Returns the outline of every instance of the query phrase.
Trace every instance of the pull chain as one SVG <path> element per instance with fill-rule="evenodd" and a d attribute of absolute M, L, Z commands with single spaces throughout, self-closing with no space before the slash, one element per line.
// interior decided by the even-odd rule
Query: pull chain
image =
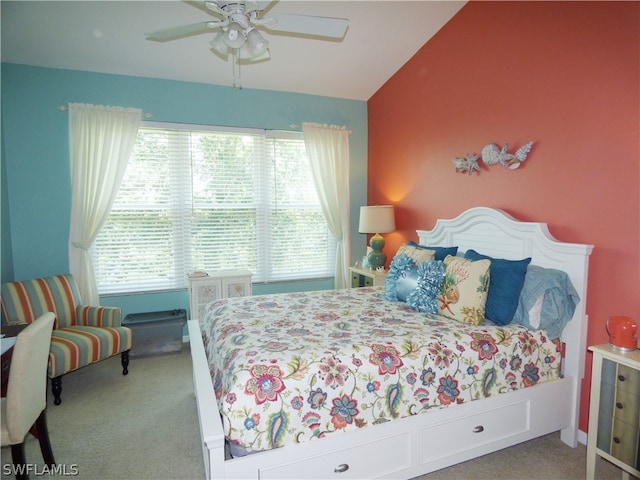
<path fill-rule="evenodd" d="M 233 84 L 234 88 L 242 89 L 241 78 L 241 66 L 239 62 L 238 58 L 235 52 L 232 55 L 232 64 L 233 80 Z M 236 69 L 237 66 L 237 71 Z"/>

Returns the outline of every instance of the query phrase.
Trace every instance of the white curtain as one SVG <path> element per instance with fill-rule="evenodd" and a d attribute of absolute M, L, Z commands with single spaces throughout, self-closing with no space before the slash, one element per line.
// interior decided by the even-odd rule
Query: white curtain
<path fill-rule="evenodd" d="M 349 133 L 344 127 L 321 125 L 310 123 L 303 123 L 302 128 L 307 154 L 311 165 L 314 181 L 320 200 L 323 212 L 331 232 L 337 240 L 335 275 L 335 288 L 339 289 L 348 287 L 350 255 L 350 212 L 349 189 Z"/>
<path fill-rule="evenodd" d="M 71 171 L 71 186 L 72 190 L 69 247 L 69 268 L 77 283 L 84 303 L 90 305 L 100 305 L 92 262 L 89 251 L 109 213 L 125 172 L 128 161 L 134 146 L 142 114 L 141 109 L 83 104 L 69 104 L 69 140 Z"/>

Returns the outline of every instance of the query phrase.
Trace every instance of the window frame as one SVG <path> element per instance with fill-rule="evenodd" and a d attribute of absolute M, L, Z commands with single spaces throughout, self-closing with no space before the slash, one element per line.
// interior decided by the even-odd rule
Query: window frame
<path fill-rule="evenodd" d="M 105 284 L 100 277 L 100 263 L 98 243 L 100 233 L 91 250 L 98 288 L 100 295 L 116 295 L 133 293 L 181 290 L 188 287 L 187 274 L 194 270 L 207 270 L 207 266 L 193 264 L 194 255 L 190 252 L 195 248 L 193 244 L 194 225 L 191 219 L 196 211 L 205 211 L 207 208 L 197 209 L 194 191 L 195 176 L 189 137 L 195 132 L 255 136 L 259 140 L 261 152 L 254 152 L 255 170 L 253 180 L 253 188 L 257 188 L 258 194 L 253 193 L 255 205 L 255 249 L 256 265 L 235 265 L 229 268 L 247 268 L 252 271 L 254 283 L 265 283 L 325 279 L 334 277 L 335 257 L 337 242 L 331 234 L 325 220 L 327 248 L 327 262 L 326 267 L 307 272 L 287 272 L 283 274 L 274 274 L 274 258 L 278 256 L 271 253 L 271 243 L 273 239 L 271 232 L 271 218 L 279 207 L 296 209 L 295 205 L 278 206 L 271 198 L 276 195 L 268 190 L 272 187 L 269 181 L 259 178 L 270 175 L 269 163 L 274 164 L 275 160 L 269 157 L 268 147 L 270 142 L 281 140 L 303 141 L 302 132 L 272 130 L 193 124 L 184 124 L 143 121 L 140 126 L 141 130 L 159 129 L 163 131 L 179 131 L 176 135 L 180 138 L 184 135 L 188 166 L 181 165 L 173 175 L 183 176 L 178 186 L 173 186 L 173 176 L 171 178 L 170 196 L 175 193 L 180 197 L 165 208 L 159 203 L 153 204 L 159 212 L 166 211 L 179 205 L 190 204 L 189 213 L 179 212 L 176 216 L 182 220 L 171 223 L 174 234 L 171 243 L 174 258 L 177 251 L 186 251 L 190 253 L 180 255 L 183 259 L 173 261 L 174 275 L 165 285 L 151 281 Z M 113 210 L 125 212 L 134 212 L 141 205 L 120 203 L 115 200 Z M 318 211 L 324 219 L 319 199 L 312 207 L 314 211 Z M 231 203 L 222 204 L 222 209 L 228 208 Z M 304 242 L 300 240 L 300 249 L 304 249 Z M 315 189 L 312 177 L 311 186 Z M 113 267 L 106 270 L 113 272 Z"/>

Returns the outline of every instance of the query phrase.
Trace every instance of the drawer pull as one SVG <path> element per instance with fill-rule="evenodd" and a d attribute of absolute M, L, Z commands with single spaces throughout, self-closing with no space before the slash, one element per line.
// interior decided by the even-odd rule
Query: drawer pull
<path fill-rule="evenodd" d="M 619 437 L 614 437 L 613 439 L 614 443 L 619 444 L 621 443 L 621 441 Z"/>
<path fill-rule="evenodd" d="M 618 376 L 618 380 L 622 382 L 626 381 L 625 380 L 625 376 L 621 374 L 619 375 Z"/>
<path fill-rule="evenodd" d="M 334 473 L 341 473 L 345 472 L 349 469 L 349 465 L 347 464 L 341 464 L 334 469 Z"/>
<path fill-rule="evenodd" d="M 473 428 L 473 433 L 480 433 L 484 431 L 484 427 L 480 425 Z"/>
<path fill-rule="evenodd" d="M 623 409 L 623 404 L 621 402 L 617 402 L 616 405 L 617 408 L 619 409 Z"/>

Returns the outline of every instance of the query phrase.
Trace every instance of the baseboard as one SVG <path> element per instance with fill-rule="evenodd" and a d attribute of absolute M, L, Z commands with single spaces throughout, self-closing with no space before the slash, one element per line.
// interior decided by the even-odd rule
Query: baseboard
<path fill-rule="evenodd" d="M 578 433 L 578 439 L 577 437 L 578 442 L 586 446 L 588 437 L 587 433 L 582 431 L 583 430 L 579 430 Z"/>

